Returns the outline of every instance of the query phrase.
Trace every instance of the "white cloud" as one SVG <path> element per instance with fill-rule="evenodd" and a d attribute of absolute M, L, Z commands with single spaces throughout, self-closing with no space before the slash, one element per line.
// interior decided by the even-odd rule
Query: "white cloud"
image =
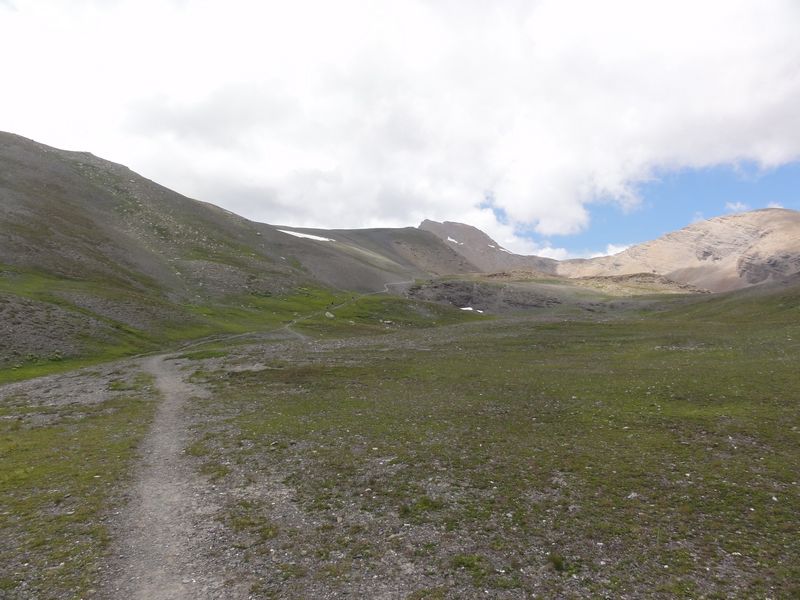
<path fill-rule="evenodd" d="M 742 212 L 750 210 L 750 206 L 744 203 L 740 202 L 727 202 L 725 205 L 725 209 L 730 212 Z"/>
<path fill-rule="evenodd" d="M 637 185 L 664 170 L 753 161 L 766 169 L 800 158 L 800 75 L 799 4 L 792 0 L 676 0 L 672 2 L 545 0 L 534 2 L 374 1 L 124 0 L 106 1 L 14 0 L 15 12 L 6 11 L 0 23 L 0 52 L 6 57 L 0 101 L 0 127 L 61 147 L 84 149 L 125 164 L 170 187 L 261 221 L 300 226 L 339 227 L 409 225 L 426 218 L 466 221 L 484 228 L 507 248 L 524 253 L 562 253 L 521 233 L 543 236 L 576 233 L 589 226 L 588 204 L 598 200 L 629 208 L 638 204 Z M 480 208 L 488 192 L 500 213 Z"/>
<path fill-rule="evenodd" d="M 465 210 L 460 220 L 471 225 L 485 232 L 502 247 L 514 253 L 524 255 L 533 255 L 561 260 L 571 256 L 565 248 L 552 247 L 549 243 L 538 243 L 530 238 L 519 234 L 513 225 L 501 222 L 491 208 L 483 207 L 476 207 Z M 448 220 L 445 216 L 434 220 Z"/>
<path fill-rule="evenodd" d="M 631 244 L 607 244 L 605 251 L 590 253 L 586 258 L 593 258 L 605 256 L 611 256 L 622 252 L 631 247 Z"/>
<path fill-rule="evenodd" d="M 606 255 L 614 255 L 622 252 L 626 250 L 631 247 L 631 244 L 608 244 L 606 248 Z"/>
<path fill-rule="evenodd" d="M 767 204 L 767 208 L 783 208 L 785 207 L 781 204 L 777 202 L 770 202 Z"/>

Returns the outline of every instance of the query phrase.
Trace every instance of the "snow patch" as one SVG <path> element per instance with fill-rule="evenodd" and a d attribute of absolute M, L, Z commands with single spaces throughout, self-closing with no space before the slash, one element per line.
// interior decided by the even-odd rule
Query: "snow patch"
<path fill-rule="evenodd" d="M 495 249 L 496 249 L 496 246 L 491 244 L 486 245 L 490 248 Z"/>
<path fill-rule="evenodd" d="M 472 311 L 475 310 L 471 307 L 461 307 L 460 310 L 465 311 Z"/>
<path fill-rule="evenodd" d="M 288 230 L 278 229 L 280 232 L 300 238 L 312 239 L 313 240 L 320 241 L 335 242 L 334 239 L 298 232 Z"/>
<path fill-rule="evenodd" d="M 458 245 L 463 245 L 463 243 L 448 236 L 447 239 L 448 242 L 454 243 Z"/>
<path fill-rule="evenodd" d="M 510 254 L 514 254 L 512 252 L 504 248 L 500 247 L 498 249 L 503 252 Z"/>

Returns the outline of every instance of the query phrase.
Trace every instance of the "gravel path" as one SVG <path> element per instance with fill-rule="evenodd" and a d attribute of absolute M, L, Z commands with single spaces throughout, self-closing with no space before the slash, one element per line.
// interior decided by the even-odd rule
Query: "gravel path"
<path fill-rule="evenodd" d="M 157 387 L 162 397 L 152 428 L 141 446 L 142 458 L 132 491 L 129 504 L 121 519 L 105 588 L 101 597 L 149 600 L 216 598 L 246 598 L 247 594 L 228 585 L 223 581 L 224 571 L 204 552 L 214 546 L 214 531 L 219 525 L 213 517 L 217 507 L 208 485 L 196 476 L 183 456 L 189 433 L 182 408 L 189 398 L 198 394 L 198 389 L 183 380 L 179 362 L 158 356 L 146 360 L 143 367 L 155 377 Z"/>
<path fill-rule="evenodd" d="M 231 550 L 222 546 L 221 524 L 213 517 L 219 508 L 220 495 L 195 473 L 183 453 L 189 442 L 190 433 L 184 406 L 191 397 L 201 395 L 205 391 L 185 381 L 181 369 L 183 363 L 166 354 L 145 359 L 142 367 L 154 377 L 161 399 L 152 427 L 141 446 L 141 459 L 127 505 L 112 533 L 115 540 L 99 597 L 147 600 L 229 599 L 248 598 L 249 585 L 230 575 Z M 297 324 L 321 313 L 321 311 L 294 320 L 278 329 L 302 342 L 307 342 L 312 338 L 292 328 Z M 360 296 L 387 293 L 391 285 L 403 285 L 410 282 L 387 283 L 384 290 Z M 344 307 L 357 299 L 352 298 L 330 309 Z M 204 340 L 185 347 L 201 345 L 209 340 Z M 225 338 L 248 337 L 253 333 Z"/>

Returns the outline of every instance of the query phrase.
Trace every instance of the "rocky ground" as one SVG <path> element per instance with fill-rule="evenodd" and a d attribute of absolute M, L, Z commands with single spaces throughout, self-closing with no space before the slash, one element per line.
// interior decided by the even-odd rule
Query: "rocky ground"
<path fill-rule="evenodd" d="M 796 296 L 781 295 L 773 302 L 759 298 L 759 322 L 727 309 L 728 319 L 695 318 L 705 299 L 647 316 L 637 309 L 609 321 L 605 316 L 559 319 L 550 313 L 414 329 L 371 312 L 378 325 L 366 335 L 346 334 L 366 308 L 354 299 L 268 333 L 221 338 L 168 354 L 2 387 L 2 457 L 10 461 L 0 503 L 0 590 L 8 598 L 450 598 L 607 597 L 612 598 L 791 597 L 798 592 L 796 514 L 800 506 L 796 361 L 799 339 Z M 39 477 L 25 470 L 32 464 L 50 465 Z"/>
<path fill-rule="evenodd" d="M 445 279 L 426 282 L 411 287 L 407 293 L 408 297 L 428 301 L 446 303 L 454 306 L 498 313 L 518 310 L 548 308 L 561 304 L 562 300 L 555 294 L 540 290 L 526 289 L 516 286 L 466 280 L 449 280 Z"/>

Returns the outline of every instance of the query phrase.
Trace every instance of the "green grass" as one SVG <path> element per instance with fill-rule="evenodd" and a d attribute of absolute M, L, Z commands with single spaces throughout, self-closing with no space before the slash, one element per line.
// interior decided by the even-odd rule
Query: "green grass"
<path fill-rule="evenodd" d="M 296 321 L 298 329 L 317 336 L 347 336 L 380 333 L 406 327 L 427 327 L 473 320 L 479 318 L 448 307 L 381 295 L 361 295 L 308 286 L 280 295 L 234 295 L 212 301 L 207 300 L 194 304 L 173 305 L 158 294 L 102 281 L 72 279 L 52 276 L 38 271 L 0 265 L 0 292 L 54 307 L 82 321 L 89 319 L 99 323 L 102 329 L 95 335 L 89 336 L 61 333 L 56 322 L 51 323 L 53 336 L 64 335 L 70 338 L 76 349 L 69 353 L 30 354 L 13 359 L 0 374 L 1 383 L 61 372 L 121 357 L 175 348 L 188 341 L 216 336 L 235 335 L 277 329 Z M 147 326 L 134 326 L 71 301 L 71 295 L 93 299 L 109 305 L 129 303 Z M 323 314 L 331 310 L 337 317 L 329 320 Z"/>
<path fill-rule="evenodd" d="M 298 318 L 316 313 L 345 300 L 349 295 L 318 288 L 301 287 L 288 294 L 280 296 L 246 295 L 233 296 L 210 303 L 176 306 L 132 290 L 115 288 L 102 282 L 59 278 L 33 271 L 6 268 L 0 278 L 0 292 L 56 306 L 70 314 L 99 321 L 107 329 L 94 337 L 75 338 L 76 351 L 67 357 L 57 354 L 43 356 L 33 355 L 19 357 L 0 372 L 0 384 L 74 369 L 126 356 L 176 348 L 185 342 L 213 336 L 232 335 L 276 329 Z M 153 319 L 147 328 L 137 328 L 96 313 L 68 301 L 65 294 L 73 293 L 110 302 L 131 301 L 144 311 L 152 311 Z"/>
<path fill-rule="evenodd" d="M 395 332 L 411 328 L 427 328 L 485 320 L 490 318 L 474 313 L 465 312 L 450 306 L 383 295 L 369 295 L 361 296 L 351 295 L 342 306 L 331 306 L 327 311 L 335 317 L 329 318 L 323 312 L 298 322 L 297 329 L 313 335 L 325 337 L 346 337 L 379 333 Z"/>
<path fill-rule="evenodd" d="M 786 301 L 766 302 L 764 320 L 742 319 L 733 330 L 722 313 L 742 307 L 719 305 L 713 320 L 677 298 L 668 312 L 597 322 L 538 322 L 528 319 L 502 320 L 406 333 L 356 344 L 339 343 L 271 362 L 268 371 L 206 374 L 216 393 L 195 409 L 205 418 L 211 459 L 234 465 L 227 485 L 250 485 L 279 474 L 308 519 L 342 523 L 329 529 L 302 527 L 275 535 L 293 561 L 319 573 L 337 572 L 337 578 L 358 577 L 358 568 L 333 557 L 367 542 L 374 560 L 387 560 L 396 553 L 422 570 L 432 563 L 441 574 L 451 569 L 466 596 L 492 587 L 554 597 L 579 588 L 581 596 L 648 595 L 659 597 L 791 597 L 800 592 L 800 542 L 795 534 L 800 499 L 797 466 L 800 462 L 797 359 L 800 354 L 800 324 Z M 339 529 L 356 521 L 365 529 L 342 543 Z M 418 556 L 410 550 L 427 544 L 432 529 L 438 532 L 436 545 Z M 312 560 L 302 548 L 331 548 Z M 396 532 L 404 543 L 380 542 Z"/>
<path fill-rule="evenodd" d="M 228 506 L 224 516 L 225 523 L 236 532 L 255 533 L 257 543 L 262 543 L 272 539 L 278 534 L 278 527 L 259 512 L 263 512 L 264 508 L 260 503 L 245 500 L 241 500 Z"/>
<path fill-rule="evenodd" d="M 131 344 L 120 344 L 109 347 L 94 350 L 91 355 L 81 358 L 51 360 L 44 358 L 34 358 L 20 366 L 16 366 L 0 370 L 0 385 L 11 382 L 73 371 L 79 369 L 96 365 L 142 352 L 142 347 Z"/>
<path fill-rule="evenodd" d="M 452 560 L 452 568 L 464 570 L 471 576 L 476 587 L 482 586 L 485 582 L 490 572 L 490 565 L 486 559 L 479 555 L 458 554 Z"/>
<path fill-rule="evenodd" d="M 196 331 L 190 337 L 201 337 L 215 333 L 243 333 L 280 327 L 296 319 L 322 311 L 328 307 L 343 301 L 350 296 L 341 292 L 334 292 L 320 288 L 301 287 L 290 294 L 279 296 L 266 296 L 254 295 L 239 297 L 231 297 L 222 302 L 215 304 L 191 305 L 187 306 L 188 311 L 198 319 L 206 329 L 199 336 Z M 187 339 L 187 330 L 178 328 L 174 333 L 177 338 Z"/>
<path fill-rule="evenodd" d="M 746 328 L 756 322 L 768 322 L 775 325 L 796 323 L 800 317 L 800 294 L 796 286 L 781 290 L 779 289 L 757 287 L 726 294 L 686 298 L 682 304 L 671 309 L 665 314 L 679 318 L 708 322 L 742 323 Z"/>
<path fill-rule="evenodd" d="M 408 503 L 400 506 L 398 513 L 401 519 L 407 520 L 418 521 L 423 520 L 426 513 L 433 511 L 441 510 L 446 504 L 440 500 L 434 499 L 424 495 Z"/>
<path fill-rule="evenodd" d="M 83 597 L 97 579 L 98 560 L 106 550 L 110 538 L 105 519 L 119 505 L 135 450 L 150 421 L 154 408 L 150 378 L 143 375 L 129 381 L 126 391 L 95 405 L 68 403 L 58 406 L 37 407 L 10 400 L 2 406 L 0 425 L 0 461 L 3 466 L 0 476 L 0 596 L 53 598 L 62 597 Z"/>

